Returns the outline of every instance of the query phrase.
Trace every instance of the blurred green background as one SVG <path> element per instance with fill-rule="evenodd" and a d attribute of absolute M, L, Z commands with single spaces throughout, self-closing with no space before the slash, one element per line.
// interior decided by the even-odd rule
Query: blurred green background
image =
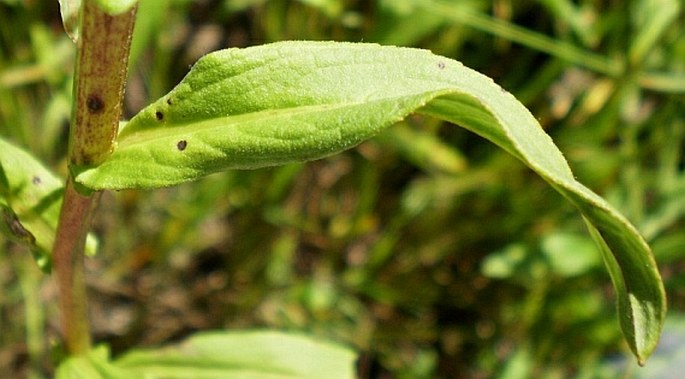
<path fill-rule="evenodd" d="M 141 0 L 135 34 L 126 100 L 126 118 L 171 89 L 201 55 L 212 50 L 296 39 L 350 41 L 421 47 L 458 60 L 490 77 L 521 99 L 564 152 L 579 180 L 607 198 L 639 227 L 653 248 L 669 294 L 670 314 L 660 348 L 644 369 L 639 369 L 622 341 L 609 278 L 577 212 L 527 168 L 486 141 L 459 128 L 424 117 L 412 117 L 353 150 L 312 163 L 251 171 L 221 173 L 191 184 L 155 191 L 125 191 L 104 194 L 94 228 L 100 239 L 100 254 L 87 262 L 93 330 L 97 342 L 109 343 L 116 355 L 128 348 L 164 344 L 204 329 L 267 327 L 303 331 L 353 346 L 361 353 L 358 365 L 360 378 L 564 378 L 667 377 L 685 363 L 685 168 L 685 19 L 680 0 L 452 0 L 237 0 L 233 1 Z M 75 46 L 62 29 L 57 1 L 0 0 L 0 135 L 24 147 L 64 176 Z M 58 340 L 55 290 L 50 278 L 39 272 L 28 251 L 0 239 L 0 372 L 8 377 L 51 377 L 51 351 Z"/>

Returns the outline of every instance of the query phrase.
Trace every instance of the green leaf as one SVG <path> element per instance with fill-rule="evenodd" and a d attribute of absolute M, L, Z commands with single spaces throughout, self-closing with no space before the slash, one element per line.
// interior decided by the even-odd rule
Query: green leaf
<path fill-rule="evenodd" d="M 588 222 L 588 228 L 606 254 L 605 260 L 617 291 L 620 321 L 629 346 L 642 364 L 658 343 L 666 307 L 663 285 L 649 247 L 633 226 L 604 200 L 576 181 L 562 154 L 524 106 L 490 79 L 454 61 L 423 50 L 363 44 L 320 42 L 285 42 L 259 47 L 218 51 L 202 58 L 179 85 L 168 94 L 142 111 L 121 129 L 114 153 L 98 167 L 74 167 L 77 182 L 94 189 L 152 188 L 173 185 L 226 169 L 252 169 L 320 158 L 354 146 L 415 111 L 452 122 L 485 137 L 519 159 L 537 173 L 579 209 Z"/>
<path fill-rule="evenodd" d="M 601 257 L 600 253 L 592 240 L 587 236 L 576 235 L 572 233 L 556 232 L 546 236 L 541 243 L 541 248 L 542 252 L 546 257 L 553 271 L 558 275 L 565 277 L 571 277 L 584 274 L 591 270 L 601 266 Z"/>
<path fill-rule="evenodd" d="M 385 133 L 381 134 L 381 138 L 385 140 L 398 150 L 408 160 L 415 164 L 419 167 L 430 172 L 449 174 L 456 174 L 464 172 L 467 166 L 467 162 L 461 153 L 441 140 L 436 136 L 429 133 L 422 133 L 412 128 L 405 123 L 399 123 Z"/>
<path fill-rule="evenodd" d="M 82 0 L 59 0 L 61 17 L 64 28 L 69 37 L 76 43 L 79 37 L 80 23 L 80 19 L 79 15 L 82 4 Z M 131 9 L 139 0 L 93 0 L 102 10 L 111 15 L 118 15 Z"/>
<path fill-rule="evenodd" d="M 51 258 L 50 254 L 54 240 L 62 201 L 63 187 L 63 181 L 54 175 L 31 155 L 0 138 L 0 231 L 11 240 L 28 247 L 32 252 L 37 263 L 42 270 L 49 271 L 51 266 Z M 95 252 L 97 242 L 93 236 L 89 235 L 87 242 L 87 252 L 91 254 Z"/>
<path fill-rule="evenodd" d="M 110 354 L 109 349 L 105 346 L 99 346 L 83 355 L 71 357 L 59 365 L 56 371 L 55 379 L 144 379 L 142 373 L 126 370 L 116 366 L 110 362 Z"/>
<path fill-rule="evenodd" d="M 650 51 L 659 45 L 658 41 L 673 23 L 678 21 L 681 8 L 681 1 L 675 0 L 646 0 L 632 4 L 634 8 L 631 13 L 636 18 L 634 28 L 636 34 L 632 41 L 628 54 L 630 62 L 636 65 L 641 64 L 641 61 L 647 57 Z"/>
<path fill-rule="evenodd" d="M 346 348 L 333 344 L 320 342 L 305 336 L 272 331 L 244 331 L 242 332 L 205 332 L 195 335 L 179 345 L 156 349 L 134 351 L 113 362 L 109 362 L 107 349 L 103 347 L 95 349 L 84 356 L 67 359 L 57 370 L 57 379 L 117 379 L 121 378 L 170 379 L 194 379 L 227 378 L 260 379 L 350 379 L 355 377 L 355 354 Z"/>
<path fill-rule="evenodd" d="M 44 270 L 49 270 L 50 264 L 50 252 L 53 242 L 61 204 L 61 198 L 63 191 L 63 183 L 29 154 L 0 138 L 0 206 L 2 214 L 0 221 L 2 231 L 11 240 L 29 247 L 33 253 L 39 266 Z"/>
<path fill-rule="evenodd" d="M 136 5 L 138 0 L 94 0 L 97 5 L 103 10 L 107 13 L 111 15 L 118 15 L 123 13 L 129 10 Z"/>
<path fill-rule="evenodd" d="M 72 40 L 73 42 L 77 42 L 78 38 L 79 22 L 79 13 L 81 5 L 81 0 L 59 0 L 61 16 L 64 28 L 66 32 Z"/>

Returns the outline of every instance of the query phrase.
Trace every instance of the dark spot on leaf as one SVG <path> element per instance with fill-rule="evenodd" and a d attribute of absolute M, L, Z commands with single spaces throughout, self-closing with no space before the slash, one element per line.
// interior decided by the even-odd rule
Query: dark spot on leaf
<path fill-rule="evenodd" d="M 166 102 L 167 102 L 168 105 L 172 105 L 172 100 L 171 98 L 167 98 Z"/>
<path fill-rule="evenodd" d="M 103 111 L 105 106 L 104 102 L 101 97 L 97 94 L 90 94 L 87 99 L 86 103 L 87 109 L 88 109 L 90 113 L 99 113 Z"/>
<path fill-rule="evenodd" d="M 32 183 L 35 185 L 37 185 L 41 184 L 42 181 L 40 177 L 38 176 L 34 176 L 32 179 Z"/>
<path fill-rule="evenodd" d="M 444 69 L 446 66 L 444 62 L 439 62 L 438 64 L 438 68 L 440 69 Z"/>
<path fill-rule="evenodd" d="M 184 151 L 186 149 L 187 145 L 187 141 L 185 140 L 181 140 L 177 143 L 177 147 L 179 151 Z"/>
<path fill-rule="evenodd" d="M 157 120 L 162 121 L 164 119 L 164 115 L 161 111 L 157 111 L 155 114 L 155 115 L 157 119 Z"/>

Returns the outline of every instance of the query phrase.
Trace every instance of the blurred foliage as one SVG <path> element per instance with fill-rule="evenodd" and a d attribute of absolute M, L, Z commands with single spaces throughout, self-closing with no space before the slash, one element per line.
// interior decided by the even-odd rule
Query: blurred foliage
<path fill-rule="evenodd" d="M 351 344 L 362 352 L 358 374 L 363 378 L 608 377 L 642 375 L 632 360 L 617 359 L 628 354 L 620 335 L 608 276 L 577 214 L 525 167 L 473 134 L 421 117 L 414 117 L 351 151 L 309 164 L 214 175 L 196 183 L 158 191 L 105 193 L 94 230 L 101 240 L 101 254 L 88 262 L 93 330 L 98 341 L 110 343 L 116 355 L 133 346 L 148 346 L 182 338 L 196 330 L 261 326 L 303 331 Z M 664 277 L 673 314 L 685 309 L 685 161 L 682 154 L 685 135 L 685 21 L 679 0 L 635 0 L 620 2 L 553 0 L 403 0 L 299 0 L 167 1 L 141 0 L 126 102 L 129 116 L 173 87 L 197 58 L 211 50 L 291 39 L 364 41 L 420 47 L 457 59 L 493 78 L 527 105 L 566 155 L 580 180 L 606 197 L 638 225 L 654 249 Z M 2 0 L 0 4 L 0 132 L 64 173 L 74 45 L 62 29 L 57 2 Z M 3 240 L 0 264 L 0 371 L 15 377 L 43 378 L 52 374 L 50 351 L 57 329 L 54 288 L 25 251 Z M 667 320 L 665 336 L 672 357 L 682 355 L 683 336 L 668 331 L 683 329 L 682 316 Z"/>

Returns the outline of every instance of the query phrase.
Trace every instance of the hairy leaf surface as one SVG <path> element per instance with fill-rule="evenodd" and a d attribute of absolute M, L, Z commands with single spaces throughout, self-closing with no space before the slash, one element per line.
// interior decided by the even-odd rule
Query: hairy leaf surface
<path fill-rule="evenodd" d="M 193 180 L 213 172 L 230 169 L 251 169 L 321 158 L 352 147 L 412 113 L 418 112 L 449 121 L 483 136 L 525 163 L 580 210 L 602 251 L 618 295 L 620 322 L 631 349 L 641 364 L 656 346 L 664 318 L 666 303 L 663 286 L 649 247 L 633 226 L 604 200 L 576 181 L 562 154 L 524 106 L 490 79 L 454 61 L 423 50 L 363 44 L 320 42 L 285 42 L 264 46 L 215 52 L 202 58 L 179 85 L 168 94 L 139 113 L 119 133 L 115 152 L 98 167 L 77 167 L 75 171 L 77 182 L 94 189 L 156 188 Z"/>

